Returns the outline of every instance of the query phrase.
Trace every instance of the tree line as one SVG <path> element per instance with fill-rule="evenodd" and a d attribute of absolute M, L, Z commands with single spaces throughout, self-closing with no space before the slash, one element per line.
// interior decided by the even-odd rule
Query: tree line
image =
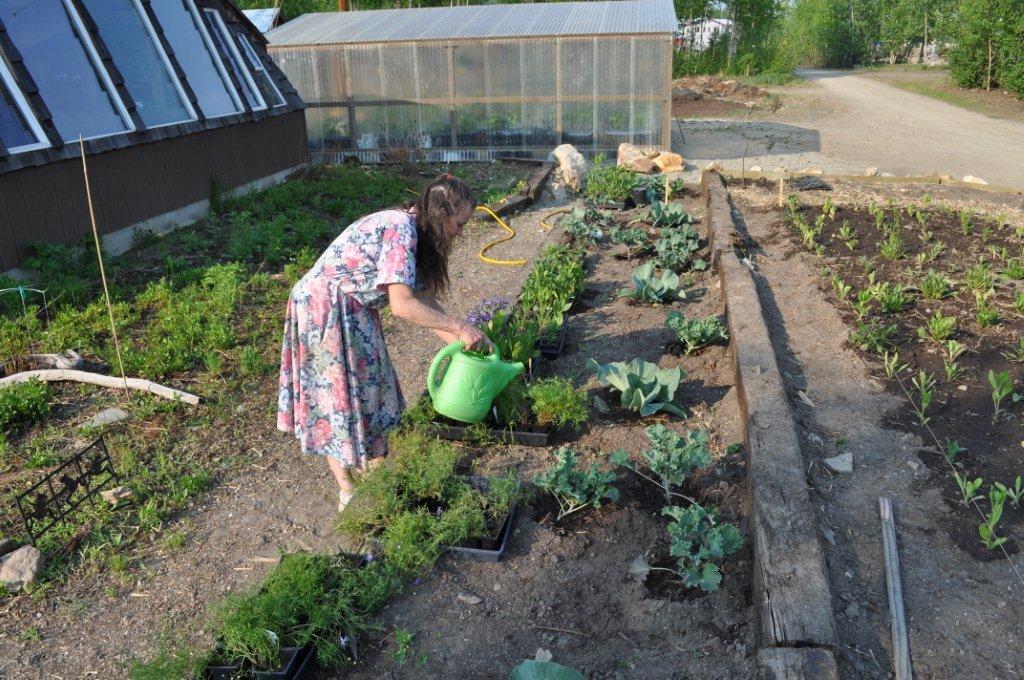
<path fill-rule="evenodd" d="M 873 63 L 894 63 L 923 60 L 926 52 L 936 51 L 948 58 L 953 82 L 962 87 L 1006 88 L 1024 97 L 1024 0 L 674 0 L 677 17 L 683 22 L 713 18 L 730 20 L 733 30 L 717 34 L 706 50 L 684 49 L 676 54 L 674 71 L 677 75 L 711 73 L 747 75 L 791 73 L 794 66 L 848 67 Z M 239 0 L 241 8 L 281 5 L 284 20 L 309 12 L 336 11 L 339 0 Z M 480 0 L 344 0 L 351 10 L 477 4 Z"/>

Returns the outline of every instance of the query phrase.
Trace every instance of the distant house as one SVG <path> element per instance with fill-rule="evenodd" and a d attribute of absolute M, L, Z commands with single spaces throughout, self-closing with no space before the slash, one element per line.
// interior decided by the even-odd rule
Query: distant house
<path fill-rule="evenodd" d="M 677 43 L 681 49 L 700 52 L 706 49 L 714 42 L 725 37 L 732 29 L 733 23 L 730 19 L 708 18 L 699 18 L 691 20 L 683 20 L 680 25 L 680 30 L 677 34 Z"/>
<path fill-rule="evenodd" d="M 262 33 L 266 33 L 279 25 L 280 21 L 280 8 L 270 8 L 266 9 L 249 9 L 243 10 L 243 13 L 258 30 Z"/>
<path fill-rule="evenodd" d="M 229 0 L 0 0 L 0 272 L 14 269 L 27 257 L 32 242 L 73 243 L 91 233 L 85 193 L 79 138 L 84 139 L 97 222 L 112 251 L 124 250 L 137 227 L 164 230 L 204 215 L 213 182 L 225 190 L 274 181 L 306 162 L 308 155 L 302 99 L 267 54 L 263 36 Z"/>

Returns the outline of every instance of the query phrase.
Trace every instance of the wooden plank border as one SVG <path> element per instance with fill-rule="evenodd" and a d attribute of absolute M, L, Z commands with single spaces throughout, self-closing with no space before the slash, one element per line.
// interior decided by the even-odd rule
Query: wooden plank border
<path fill-rule="evenodd" d="M 808 665 L 796 658 L 807 648 L 820 648 L 827 661 L 816 655 L 813 668 L 834 667 L 832 652 L 839 642 L 832 610 L 832 596 L 816 520 L 810 502 L 797 431 L 762 310 L 753 275 L 732 250 L 740 239 L 732 214 L 732 204 L 721 174 L 705 171 L 701 183 L 713 260 L 717 264 L 727 311 L 738 393 L 748 453 L 748 476 L 754 556 L 754 595 L 759 623 L 760 648 L 788 648 L 793 653 L 773 652 L 764 657 L 761 664 L 765 677 L 792 678 L 830 676 L 809 674 Z"/>

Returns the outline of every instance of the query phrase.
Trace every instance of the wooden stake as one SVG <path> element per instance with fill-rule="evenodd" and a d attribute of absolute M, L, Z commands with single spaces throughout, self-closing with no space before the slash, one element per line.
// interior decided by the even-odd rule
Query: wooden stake
<path fill-rule="evenodd" d="M 781 208 L 784 206 L 784 173 L 781 173 L 779 179 L 779 184 L 778 207 Z"/>
<path fill-rule="evenodd" d="M 891 630 L 896 680 L 912 680 L 912 670 L 904 607 L 894 520 L 891 500 L 887 497 L 879 497 L 879 508 L 882 525 L 882 538 L 888 597 L 891 619 Z"/>
<path fill-rule="evenodd" d="M 110 324 L 112 336 L 115 346 L 119 369 L 124 385 L 125 392 L 129 390 L 128 381 L 125 374 L 120 346 L 115 323 L 105 270 L 100 241 L 95 217 L 88 172 L 83 138 L 80 134 L 80 147 L 88 208 L 94 239 L 104 293 Z"/>

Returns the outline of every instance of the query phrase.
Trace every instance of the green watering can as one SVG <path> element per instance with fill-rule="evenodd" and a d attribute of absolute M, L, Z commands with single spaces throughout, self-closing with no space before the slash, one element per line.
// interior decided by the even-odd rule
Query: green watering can
<path fill-rule="evenodd" d="M 501 359 L 495 347 L 489 355 L 464 350 L 465 342 L 458 341 L 448 345 L 439 352 L 432 361 L 427 378 L 427 386 L 436 412 L 455 420 L 467 423 L 478 423 L 487 416 L 494 398 L 516 377 L 525 369 L 521 362 L 506 362 Z M 450 359 L 446 369 L 442 371 L 441 367 L 445 359 Z"/>

